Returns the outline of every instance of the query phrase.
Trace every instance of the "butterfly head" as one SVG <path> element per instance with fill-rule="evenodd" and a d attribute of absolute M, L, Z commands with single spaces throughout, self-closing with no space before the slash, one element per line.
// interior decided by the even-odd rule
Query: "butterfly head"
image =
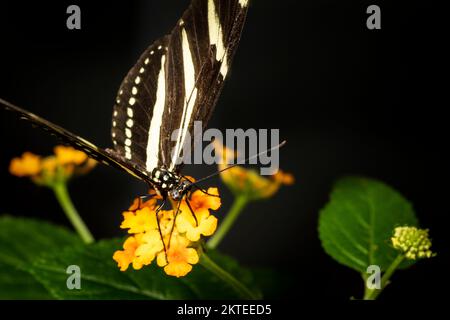
<path fill-rule="evenodd" d="M 191 182 L 187 180 L 181 180 L 177 185 L 168 192 L 169 197 L 176 201 L 180 201 L 184 196 L 192 187 L 192 182 Z"/>

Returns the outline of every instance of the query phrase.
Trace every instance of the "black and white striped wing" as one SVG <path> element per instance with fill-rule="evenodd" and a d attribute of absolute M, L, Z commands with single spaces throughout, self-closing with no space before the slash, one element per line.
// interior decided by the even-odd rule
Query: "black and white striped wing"
<path fill-rule="evenodd" d="M 157 120 L 162 118 L 161 109 L 164 109 L 165 96 L 166 94 L 165 87 L 166 79 L 161 71 L 164 65 L 167 54 L 168 41 L 168 37 L 164 37 L 153 44 L 143 53 L 136 64 L 129 72 L 123 81 L 119 89 L 113 111 L 111 135 L 115 150 L 127 160 L 146 168 L 146 158 L 150 159 L 158 156 L 159 145 L 149 145 L 153 140 L 149 139 L 149 135 L 156 138 L 159 132 L 155 132 L 155 124 L 152 128 L 152 119 Z"/>
<path fill-rule="evenodd" d="M 123 159 L 115 153 L 99 148 L 92 143 L 51 122 L 40 117 L 30 112 L 20 108 L 0 98 L 0 106 L 14 113 L 20 118 L 28 121 L 55 136 L 64 142 L 74 147 L 74 148 L 84 152 L 90 157 L 102 163 L 124 171 L 131 175 L 143 180 L 148 181 L 148 177 L 144 168 L 140 168 L 136 165 L 128 162 Z"/>
<path fill-rule="evenodd" d="M 202 121 L 205 126 L 213 110 L 231 64 L 242 30 L 247 12 L 248 0 L 193 0 L 191 4 L 170 34 L 156 42 L 146 50 L 137 63 L 130 71 L 122 83 L 113 112 L 112 137 L 116 151 L 124 158 L 146 168 L 149 173 L 156 167 L 164 167 L 177 172 L 179 165 L 179 158 L 183 146 L 187 141 L 188 134 L 192 134 L 194 121 Z"/>

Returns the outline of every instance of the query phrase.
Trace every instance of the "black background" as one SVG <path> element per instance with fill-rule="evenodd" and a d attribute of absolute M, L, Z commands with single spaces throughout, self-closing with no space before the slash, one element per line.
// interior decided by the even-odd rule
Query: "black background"
<path fill-rule="evenodd" d="M 430 1 L 342 1 L 308 0 L 270 1 L 256 0 L 251 3 L 247 23 L 231 72 L 210 124 L 214 128 L 281 128 L 281 137 L 289 142 L 281 152 L 281 168 L 296 175 L 296 185 L 282 189 L 273 199 L 251 205 L 221 245 L 222 251 L 236 257 L 243 265 L 272 267 L 283 270 L 293 286 L 283 297 L 301 296 L 306 299 L 345 299 L 362 294 L 363 285 L 359 274 L 338 264 L 324 253 L 317 236 L 318 211 L 325 205 L 334 180 L 349 173 L 380 179 L 398 189 L 413 203 L 422 226 L 430 229 L 438 256 L 395 275 L 393 284 L 379 298 L 385 300 L 439 297 L 446 278 L 446 238 L 448 231 L 447 179 L 447 118 L 444 111 L 449 102 L 440 98 L 448 85 L 448 80 L 442 80 L 444 48 L 449 36 L 444 31 L 443 8 Z M 110 119 L 116 91 L 122 79 L 144 49 L 153 41 L 169 31 L 188 5 L 188 1 L 159 1 L 112 2 L 102 1 L 41 1 L 32 3 L 2 2 L 0 6 L 0 97 L 32 111 L 102 146 L 110 146 Z M 59 224 L 69 225 L 49 190 L 35 187 L 28 180 L 11 177 L 7 171 L 10 159 L 27 150 L 41 154 L 51 153 L 55 139 L 1 111 L 0 116 L 0 177 L 1 185 L 0 212 L 47 219 Z M 100 166 L 94 172 L 71 183 L 71 194 L 77 207 L 97 239 L 125 234 L 120 230 L 121 212 L 135 196 L 146 191 L 145 185 L 113 169 Z M 79 32 L 66 29 L 66 6 L 76 3 L 82 7 L 82 28 Z M 366 29 L 366 7 L 377 3 L 382 9 L 382 30 Z M 191 169 L 191 174 L 199 178 L 213 171 L 213 167 L 199 166 Z M 226 213 L 232 198 L 222 185 L 224 206 L 218 215 Z M 221 185 L 217 178 L 209 185 Z"/>

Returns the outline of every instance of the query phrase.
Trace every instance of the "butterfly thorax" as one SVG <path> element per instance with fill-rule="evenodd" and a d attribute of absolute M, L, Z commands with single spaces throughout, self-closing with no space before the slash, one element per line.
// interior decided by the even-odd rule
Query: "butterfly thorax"
<path fill-rule="evenodd" d="M 151 179 L 153 186 L 159 194 L 163 195 L 167 195 L 174 200 L 177 201 L 181 200 L 182 198 L 191 187 L 192 183 L 188 180 L 184 179 L 180 176 L 164 168 L 155 168 L 151 174 Z"/>

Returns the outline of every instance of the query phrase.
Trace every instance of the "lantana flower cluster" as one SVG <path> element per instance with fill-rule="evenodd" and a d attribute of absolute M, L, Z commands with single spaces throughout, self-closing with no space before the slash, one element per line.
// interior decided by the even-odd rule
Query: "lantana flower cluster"
<path fill-rule="evenodd" d="M 12 174 L 19 177 L 29 177 L 34 182 L 39 185 L 48 185 L 52 184 L 56 181 L 63 181 L 67 180 L 74 175 L 78 175 L 87 173 L 94 168 L 97 162 L 89 157 L 83 152 L 68 146 L 59 145 L 54 148 L 54 155 L 44 157 L 28 152 L 23 153 L 21 157 L 13 158 L 10 163 L 9 171 Z"/>
<path fill-rule="evenodd" d="M 151 192 L 151 199 L 143 202 L 139 198 L 135 199 L 129 210 L 124 212 L 121 228 L 128 229 L 129 236 L 123 244 L 123 250 L 116 251 L 113 256 L 121 271 L 126 271 L 131 264 L 135 271 L 149 265 L 155 260 L 157 265 L 164 268 L 165 274 L 177 277 L 185 276 L 192 270 L 192 266 L 198 263 L 201 252 L 201 246 L 202 236 L 210 236 L 215 232 L 217 225 L 217 218 L 211 214 L 209 210 L 218 210 L 221 205 L 221 202 L 217 188 L 209 188 L 206 193 L 199 190 L 193 192 L 179 203 L 173 203 L 173 210 L 160 210 L 157 216 L 156 212 L 161 198 Z M 187 200 L 192 210 L 189 208 Z"/>
<path fill-rule="evenodd" d="M 274 174 L 270 176 L 262 176 L 255 170 L 245 168 L 241 166 L 235 166 L 220 173 L 222 180 L 235 195 L 245 196 L 250 200 L 266 199 L 271 197 L 276 193 L 277 193 L 281 186 L 285 185 L 289 186 L 294 184 L 295 180 L 293 175 L 279 170 Z M 232 163 L 237 156 L 236 152 L 224 146 L 219 140 L 215 140 L 214 144 L 216 155 L 220 160 L 220 162 L 218 166 L 219 170 L 224 170 Z"/>

